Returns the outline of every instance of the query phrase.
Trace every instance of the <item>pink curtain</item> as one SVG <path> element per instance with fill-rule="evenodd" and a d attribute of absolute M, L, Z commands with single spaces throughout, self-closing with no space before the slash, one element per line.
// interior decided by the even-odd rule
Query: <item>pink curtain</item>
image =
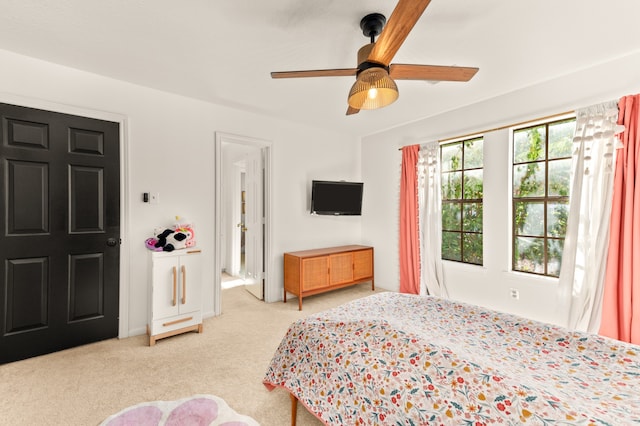
<path fill-rule="evenodd" d="M 640 160 L 640 95 L 622 97 L 619 103 L 619 113 L 618 124 L 625 125 L 625 130 L 620 137 L 624 147 L 618 151 L 614 179 L 614 189 L 610 228 L 610 239 L 606 273 L 600 334 L 631 343 L 640 344 L 640 182 L 636 182 Z"/>
<path fill-rule="evenodd" d="M 402 166 L 400 190 L 400 233 L 399 237 L 400 243 L 400 293 L 420 294 L 420 263 L 418 215 L 418 179 L 417 168 L 419 145 L 413 145 L 402 148 Z"/>

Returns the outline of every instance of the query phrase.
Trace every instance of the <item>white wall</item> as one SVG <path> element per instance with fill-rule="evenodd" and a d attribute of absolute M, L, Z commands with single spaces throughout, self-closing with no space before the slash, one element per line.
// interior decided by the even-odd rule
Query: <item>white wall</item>
<path fill-rule="evenodd" d="M 213 314 L 214 164 L 214 135 L 216 131 L 268 140 L 273 143 L 273 258 L 268 260 L 273 265 L 276 296 L 282 293 L 282 252 L 287 251 L 360 241 L 360 218 L 342 220 L 311 217 L 308 212 L 308 188 L 311 178 L 342 179 L 358 179 L 360 175 L 359 164 L 359 142 L 352 137 L 325 130 L 289 123 L 119 81 L 0 50 L 0 102 L 43 108 L 82 115 L 99 116 L 103 114 L 123 117 L 125 122 L 127 173 L 125 199 L 127 228 L 123 236 L 128 252 L 123 250 L 124 262 L 129 267 L 125 274 L 128 285 L 129 310 L 123 313 L 125 334 L 145 333 L 147 310 L 148 254 L 143 243 L 156 226 L 169 225 L 175 215 L 186 217 L 196 224 L 198 244 L 209 261 L 205 262 L 204 279 L 205 283 L 204 304 L 205 315 Z M 142 192 L 159 192 L 160 204 L 154 205 L 142 203 Z"/>
<path fill-rule="evenodd" d="M 301 250 L 309 248 L 359 243 L 361 217 L 345 216 L 339 217 L 310 215 L 311 180 L 337 180 L 360 181 L 360 145 L 336 135 L 321 134 L 309 139 L 308 129 L 300 127 L 298 132 L 291 133 L 294 142 L 286 146 L 276 146 L 273 150 L 273 168 L 282 174 L 283 178 L 273 186 L 278 195 L 276 199 L 287 200 L 278 207 L 280 213 L 274 214 L 276 228 L 289 230 L 280 234 L 278 244 L 287 251 Z M 282 262 L 282 253 L 276 261 Z M 286 155 L 281 150 L 287 149 Z"/>
<path fill-rule="evenodd" d="M 399 182 L 401 161 L 401 146 L 459 136 L 559 113 L 614 99 L 640 91 L 640 52 L 567 75 L 453 111 L 362 138 L 362 175 L 366 187 L 375 187 L 376 191 L 364 201 L 362 229 L 363 242 L 373 245 L 376 251 L 376 285 L 396 292 L 399 288 L 398 243 Z M 509 225 L 509 130 L 502 130 L 485 134 L 484 153 L 485 202 L 484 206 L 484 267 L 479 267 L 453 262 L 444 262 L 445 281 L 452 298 L 563 325 L 565 324 L 566 308 L 557 304 L 557 280 L 510 272 L 509 251 L 510 242 Z M 521 294 L 519 300 L 509 298 L 509 288 L 517 288 Z"/>

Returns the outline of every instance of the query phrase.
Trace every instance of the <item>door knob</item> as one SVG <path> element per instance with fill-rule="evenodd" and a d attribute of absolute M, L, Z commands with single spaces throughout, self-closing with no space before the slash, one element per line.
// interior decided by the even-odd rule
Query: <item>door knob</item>
<path fill-rule="evenodd" d="M 117 239 L 113 238 L 109 238 L 107 241 L 107 246 L 111 247 L 116 246 L 118 242 Z"/>

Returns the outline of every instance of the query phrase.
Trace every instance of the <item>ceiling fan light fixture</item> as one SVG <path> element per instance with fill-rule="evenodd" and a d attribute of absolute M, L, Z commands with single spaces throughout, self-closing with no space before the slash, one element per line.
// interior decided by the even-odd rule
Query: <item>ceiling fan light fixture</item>
<path fill-rule="evenodd" d="M 396 101 L 399 95 L 397 86 L 384 67 L 372 67 L 361 71 L 351 89 L 348 98 L 349 105 L 354 108 L 367 110 L 381 108 L 391 104 Z"/>

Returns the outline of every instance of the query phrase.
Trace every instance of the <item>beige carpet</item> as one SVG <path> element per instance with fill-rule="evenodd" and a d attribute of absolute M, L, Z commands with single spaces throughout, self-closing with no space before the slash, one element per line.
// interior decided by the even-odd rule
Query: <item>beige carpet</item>
<path fill-rule="evenodd" d="M 271 304 L 260 302 L 242 287 L 223 290 L 223 315 L 205 320 L 203 334 L 189 333 L 158 341 L 157 346 L 149 347 L 146 336 L 137 336 L 121 340 L 113 339 L 60 352 L 0 366 L 0 425 L 97 425 L 111 415 L 129 406 L 153 400 L 175 400 L 198 394 L 212 394 L 223 398 L 235 411 L 252 417 L 264 426 L 282 426 L 290 423 L 290 401 L 287 393 L 279 388 L 269 393 L 261 382 L 268 363 L 291 322 L 309 314 L 336 306 L 347 301 L 372 294 L 369 283 L 351 287 L 304 299 L 302 313 L 297 310 L 297 299 Z M 322 424 L 300 406 L 298 412 L 298 426 Z"/>

